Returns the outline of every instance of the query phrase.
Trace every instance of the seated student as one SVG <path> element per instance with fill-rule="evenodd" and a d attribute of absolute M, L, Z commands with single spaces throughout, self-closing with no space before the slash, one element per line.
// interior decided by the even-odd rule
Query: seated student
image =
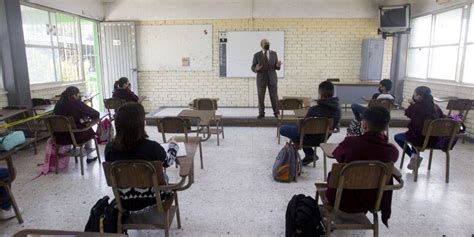
<path fill-rule="evenodd" d="M 349 136 L 344 139 L 333 152 L 333 154 L 338 163 L 348 163 L 353 161 L 368 160 L 377 160 L 383 162 L 396 162 L 398 157 L 399 153 L 396 147 L 388 142 L 388 137 L 383 133 L 390 120 L 390 114 L 386 109 L 379 107 L 374 107 L 366 110 L 363 115 L 363 125 L 364 133 L 360 136 Z M 373 207 L 376 196 L 375 190 L 344 190 L 340 207 L 341 210 L 349 213 L 366 212 Z M 382 219 L 386 225 L 390 216 L 391 196 L 391 192 L 385 192 L 383 196 L 381 205 Z M 334 203 L 337 189 L 329 188 L 326 191 L 326 196 L 331 203 Z M 328 180 L 331 178 L 331 173 L 329 173 Z"/>
<path fill-rule="evenodd" d="M 338 124 L 341 117 L 341 112 L 338 97 L 333 97 L 334 93 L 334 85 L 328 81 L 324 81 L 319 84 L 318 93 L 319 91 L 319 98 L 317 101 L 317 105 L 311 107 L 306 114 L 305 118 L 312 117 L 324 117 L 333 119 L 333 127 L 332 129 L 336 128 Z M 300 136 L 297 125 L 283 125 L 280 129 L 280 134 L 291 139 L 295 143 L 299 143 Z M 324 141 L 324 135 L 305 135 L 303 143 L 305 145 L 318 145 Z M 302 161 L 302 165 L 307 165 L 313 162 L 314 150 L 311 148 L 305 148 L 303 149 L 305 156 Z"/>
<path fill-rule="evenodd" d="M 430 88 L 423 86 L 418 86 L 415 90 L 411 100 L 409 100 L 410 106 L 405 110 L 405 114 L 410 120 L 409 124 L 407 125 L 408 131 L 404 133 L 395 134 L 394 138 L 398 145 L 403 148 L 405 141 L 409 141 L 416 146 L 422 146 L 425 138 L 422 134 L 422 132 L 425 120 L 432 119 L 436 119 L 444 117 L 442 110 L 434 103 Z M 408 169 L 414 170 L 416 150 L 408 145 L 405 153 L 411 157 L 410 161 L 408 165 Z M 437 143 L 437 138 L 431 138 L 429 142 L 429 146 L 433 146 Z M 423 158 L 420 157 L 417 163 L 419 167 Z"/>
<path fill-rule="evenodd" d="M 125 100 L 127 102 L 138 102 L 139 98 L 130 88 L 131 85 L 127 77 L 122 77 L 114 83 L 114 89 L 112 97 Z"/>
<path fill-rule="evenodd" d="M 162 161 L 163 167 L 170 167 L 175 161 L 179 146 L 173 142 L 170 143 L 168 151 L 165 151 L 163 147 L 158 143 L 151 140 L 147 140 L 148 136 L 145 131 L 145 112 L 143 106 L 137 103 L 127 103 L 117 110 L 115 122 L 116 130 L 116 138 L 106 145 L 105 152 L 105 159 L 110 162 L 122 160 L 133 160 Z M 131 189 L 121 190 L 120 194 L 122 198 L 122 204 L 125 209 L 132 211 L 140 210 L 152 205 L 156 204 L 156 198 L 152 188 L 142 189 Z"/>
<path fill-rule="evenodd" d="M 5 200 L 8 196 L 5 189 L 4 188 L 0 188 L 0 220 L 4 220 L 12 218 L 16 216 L 13 208 L 11 204 L 8 200 Z M 9 175 L 8 169 L 4 167 L 0 167 L 0 179 L 4 179 L 8 177 Z M 21 208 L 19 212 L 22 212 Z"/>
<path fill-rule="evenodd" d="M 384 79 L 379 82 L 379 84 L 378 93 L 373 94 L 372 99 L 372 100 L 381 99 L 387 99 L 394 100 L 394 99 L 393 95 L 389 94 L 392 87 L 392 81 L 388 79 Z M 361 116 L 363 112 L 368 108 L 359 104 L 352 104 L 351 106 L 354 116 L 357 121 L 361 121 L 362 120 Z"/>
<path fill-rule="evenodd" d="M 80 90 L 76 87 L 72 86 L 67 88 L 61 95 L 60 99 L 54 108 L 53 113 L 56 115 L 60 115 L 73 118 L 77 129 L 81 129 L 87 127 L 88 122 L 92 119 L 99 119 L 100 113 L 84 103 L 80 99 Z M 73 134 L 77 143 L 83 143 L 89 141 L 85 146 L 87 148 L 91 148 L 91 139 L 94 139 L 95 133 L 92 128 L 86 131 Z M 72 145 L 71 135 L 67 132 L 61 132 L 59 133 L 55 133 L 54 135 L 58 144 L 63 145 Z M 93 157 L 92 154 L 88 154 L 86 162 L 89 163 L 96 160 L 97 156 Z"/>

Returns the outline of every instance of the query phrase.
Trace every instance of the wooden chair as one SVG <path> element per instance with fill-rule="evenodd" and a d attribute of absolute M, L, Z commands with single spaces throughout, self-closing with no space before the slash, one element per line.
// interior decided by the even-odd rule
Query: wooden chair
<path fill-rule="evenodd" d="M 107 114 L 109 118 L 110 121 L 113 121 L 115 117 L 113 115 L 112 110 L 116 111 L 117 110 L 124 104 L 126 103 L 126 101 L 122 99 L 114 98 L 103 99 L 104 103 L 104 105 L 107 110 Z"/>
<path fill-rule="evenodd" d="M 448 118 L 441 118 L 443 119 L 427 120 L 425 121 L 423 127 L 422 134 L 425 138 L 422 146 L 414 146 L 411 142 L 407 141 L 404 144 L 402 156 L 400 164 L 400 169 L 402 169 L 406 150 L 408 145 L 412 145 L 412 146 L 416 151 L 416 158 L 420 158 L 420 153 L 428 149 L 430 150 L 428 169 L 429 171 L 431 168 L 431 164 L 432 160 L 433 150 L 442 150 L 439 148 L 430 146 L 429 142 L 430 138 L 435 137 L 449 137 L 448 149 L 444 151 L 446 155 L 446 183 L 450 182 L 449 181 L 449 176 L 450 156 L 449 152 L 453 147 L 454 139 L 460 128 L 460 124 Z M 414 173 L 414 181 L 417 182 L 418 170 L 418 165 L 417 163 L 418 159 L 416 159 Z"/>
<path fill-rule="evenodd" d="M 201 169 L 203 169 L 203 164 L 202 145 L 201 138 L 197 137 L 189 136 L 189 133 L 193 133 L 197 130 L 192 130 L 191 125 L 191 120 L 178 117 L 166 117 L 162 118 L 158 118 L 157 121 L 158 132 L 162 134 L 163 142 L 166 143 L 167 141 L 165 133 L 178 134 L 182 134 L 185 136 L 174 136 L 175 141 L 180 142 L 191 143 L 198 144 L 199 148 L 200 159 Z"/>
<path fill-rule="evenodd" d="M 449 100 L 446 108 L 448 111 L 448 116 L 452 115 L 453 110 L 454 111 L 458 111 L 459 115 L 461 116 L 462 120 L 461 122 L 464 124 L 467 118 L 469 112 L 473 107 L 474 104 L 472 99 L 457 99 L 455 100 Z M 460 137 L 462 137 L 462 142 L 464 145 L 465 141 L 466 133 L 462 133 L 464 134 L 459 134 Z"/>
<path fill-rule="evenodd" d="M 198 98 L 193 101 L 194 106 L 193 107 L 198 110 L 208 110 L 217 111 L 218 108 L 216 99 L 206 98 Z M 210 133 L 212 134 L 216 134 L 217 138 L 217 144 L 219 147 L 219 134 L 223 133 L 222 134 L 222 138 L 224 139 L 223 117 L 222 115 L 215 115 L 213 120 L 216 125 L 216 129 L 210 129 Z M 203 134 L 207 131 L 203 130 Z"/>
<path fill-rule="evenodd" d="M 303 108 L 303 102 L 301 99 L 291 98 L 288 98 L 280 100 L 278 105 L 280 110 L 280 114 L 278 115 L 277 132 L 278 144 L 280 144 L 280 128 L 283 122 L 294 122 L 298 121 L 298 119 L 294 114 L 290 115 L 285 115 L 284 112 L 290 110 L 292 111 L 295 110 Z"/>
<path fill-rule="evenodd" d="M 117 221 L 118 233 L 122 233 L 123 230 L 134 229 L 165 229 L 165 236 L 170 236 L 169 232 L 172 221 L 176 214 L 178 229 L 181 229 L 181 224 L 178 199 L 177 191 L 175 189 L 178 185 L 166 184 L 165 177 L 161 161 L 152 162 L 143 160 L 122 160 L 124 161 L 106 162 L 103 163 L 104 171 L 106 177 L 107 185 L 112 187 L 119 212 Z M 126 220 L 122 222 L 123 215 L 128 212 L 122 205 L 120 194 L 120 189 L 125 189 L 127 188 L 153 188 L 156 199 L 156 207 L 147 212 L 131 212 Z M 168 191 L 172 191 L 172 195 L 166 197 L 162 202 L 160 191 Z"/>
<path fill-rule="evenodd" d="M 70 118 L 63 116 L 57 115 L 53 115 L 45 118 L 46 123 L 52 137 L 52 141 L 56 148 L 56 153 L 60 152 L 59 151 L 59 147 L 64 145 L 59 145 L 53 133 L 58 133 L 60 132 L 65 133 L 69 133 L 72 143 L 73 149 L 62 155 L 74 157 L 76 164 L 78 158 L 80 159 L 81 175 L 84 175 L 84 170 L 83 157 L 95 151 L 96 151 L 97 156 L 99 163 L 101 163 L 100 152 L 98 148 L 97 141 L 95 137 L 91 139 L 94 140 L 95 148 L 85 148 L 84 145 L 91 140 L 81 143 L 78 143 L 75 138 L 74 134 L 80 132 L 84 132 L 90 129 L 94 125 L 99 121 L 92 122 L 86 127 L 81 129 L 77 129 L 74 120 Z M 59 162 L 56 158 L 56 175 L 58 172 L 58 166 Z"/>
<path fill-rule="evenodd" d="M 7 197 L 2 199 L 0 197 L 0 201 L 3 201 L 8 200 L 11 204 L 15 213 L 17 219 L 19 224 L 23 224 L 23 220 L 18 206 L 14 197 L 11 189 L 11 185 L 15 179 L 16 177 L 16 170 L 13 164 L 11 157 L 13 153 L 13 152 L 9 153 L 8 151 L 9 154 L 4 154 L 0 160 L 5 160 L 7 165 L 8 173 L 9 171 L 9 176 L 5 178 L 0 178 L 0 187 L 4 189 L 7 195 Z"/>
<path fill-rule="evenodd" d="M 313 167 L 315 167 L 317 154 L 316 156 L 317 148 L 320 145 L 303 144 L 304 136 L 307 135 L 324 135 L 324 140 L 320 143 L 326 143 L 333 126 L 333 119 L 325 118 L 321 117 L 317 118 L 315 117 L 306 118 L 300 121 L 299 127 L 300 137 L 299 148 L 313 148 L 314 150 L 313 163 Z M 325 181 L 326 179 L 327 170 L 326 165 L 326 155 L 323 155 L 324 161 L 324 171 L 323 175 Z"/>
<path fill-rule="evenodd" d="M 322 202 L 320 209 L 326 229 L 326 237 L 331 237 L 331 230 L 340 229 L 373 229 L 375 237 L 378 237 L 378 214 L 380 207 L 383 194 L 385 191 L 402 189 L 403 185 L 403 181 L 400 174 L 393 165 L 393 162 L 385 163 L 378 161 L 355 161 L 348 163 L 337 163 L 333 164 L 329 183 L 316 183 L 316 202 L 320 198 Z M 370 211 L 373 216 L 373 224 L 369 219 L 365 213 L 341 213 L 340 208 L 343 191 L 344 189 L 357 190 L 376 189 L 376 200 Z M 326 196 L 326 192 L 327 188 L 333 188 L 337 190 L 334 204 L 330 203 Z M 395 178 L 399 183 L 396 185 L 387 185 L 393 174 L 399 174 Z"/>
<path fill-rule="evenodd" d="M 394 100 L 388 99 L 371 99 L 368 105 L 369 108 L 377 107 L 381 107 L 385 109 L 390 113 L 395 107 Z M 389 136 L 389 126 L 388 124 L 385 131 L 387 136 L 388 138 Z"/>

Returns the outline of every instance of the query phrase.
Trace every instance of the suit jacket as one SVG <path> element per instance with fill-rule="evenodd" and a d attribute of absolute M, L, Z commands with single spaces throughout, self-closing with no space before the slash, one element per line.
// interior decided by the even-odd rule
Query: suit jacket
<path fill-rule="evenodd" d="M 277 83 L 277 77 L 276 70 L 280 70 L 280 67 L 277 67 L 278 58 L 276 52 L 270 50 L 269 53 L 269 58 L 268 63 L 262 51 L 260 51 L 254 54 L 253 60 L 251 68 L 253 72 L 257 73 L 257 83 L 266 79 L 267 76 L 270 85 L 276 85 Z M 260 70 L 256 71 L 256 65 L 258 64 L 263 65 L 263 66 Z"/>

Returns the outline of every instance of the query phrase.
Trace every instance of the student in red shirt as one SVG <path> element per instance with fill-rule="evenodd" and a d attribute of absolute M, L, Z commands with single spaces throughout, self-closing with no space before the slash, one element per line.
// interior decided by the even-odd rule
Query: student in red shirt
<path fill-rule="evenodd" d="M 127 102 L 138 102 L 139 98 L 131 89 L 130 87 L 131 85 L 127 77 L 122 77 L 114 83 L 114 89 L 112 97 L 124 100 Z"/>
<path fill-rule="evenodd" d="M 388 142 L 388 138 L 384 133 L 385 128 L 387 127 L 390 120 L 390 113 L 385 109 L 381 107 L 369 108 L 364 112 L 362 126 L 365 132 L 360 136 L 350 136 L 345 138 L 334 151 L 333 154 L 338 163 L 348 163 L 353 161 L 370 160 L 375 160 L 383 162 L 396 162 L 398 158 L 399 153 L 395 145 Z M 366 212 L 372 208 L 376 198 L 376 190 L 344 190 L 340 207 L 341 210 L 349 213 Z M 385 192 L 382 198 L 381 208 L 382 214 L 382 220 L 386 226 L 391 212 L 391 202 L 392 192 Z M 336 189 L 328 188 L 326 192 L 326 196 L 331 203 L 335 203 Z M 328 173 L 328 181 L 331 177 L 331 173 Z"/>
<path fill-rule="evenodd" d="M 425 138 L 422 134 L 422 132 L 425 120 L 432 119 L 436 119 L 444 117 L 442 110 L 434 103 L 430 88 L 423 86 L 418 86 L 415 90 L 411 100 L 409 101 L 410 105 L 405 111 L 405 115 L 410 119 L 408 126 L 408 131 L 394 135 L 394 138 L 398 145 L 403 148 L 406 139 L 416 146 L 421 146 Z M 408 165 L 408 169 L 414 170 L 416 150 L 408 145 L 405 153 L 412 158 L 411 159 Z M 437 140 L 438 139 L 434 138 L 429 141 L 430 146 L 436 144 Z M 419 157 L 417 164 L 420 165 L 423 158 Z"/>

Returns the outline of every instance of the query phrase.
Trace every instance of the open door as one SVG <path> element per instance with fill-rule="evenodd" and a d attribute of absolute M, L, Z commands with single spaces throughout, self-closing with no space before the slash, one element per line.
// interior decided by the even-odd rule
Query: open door
<path fill-rule="evenodd" d="M 102 62 L 104 73 L 104 97 L 109 99 L 112 95 L 114 82 L 121 77 L 127 77 L 131 84 L 133 90 L 138 96 L 137 71 L 136 37 L 135 30 L 135 22 L 104 22 L 100 24 L 100 28 L 102 52 Z"/>

